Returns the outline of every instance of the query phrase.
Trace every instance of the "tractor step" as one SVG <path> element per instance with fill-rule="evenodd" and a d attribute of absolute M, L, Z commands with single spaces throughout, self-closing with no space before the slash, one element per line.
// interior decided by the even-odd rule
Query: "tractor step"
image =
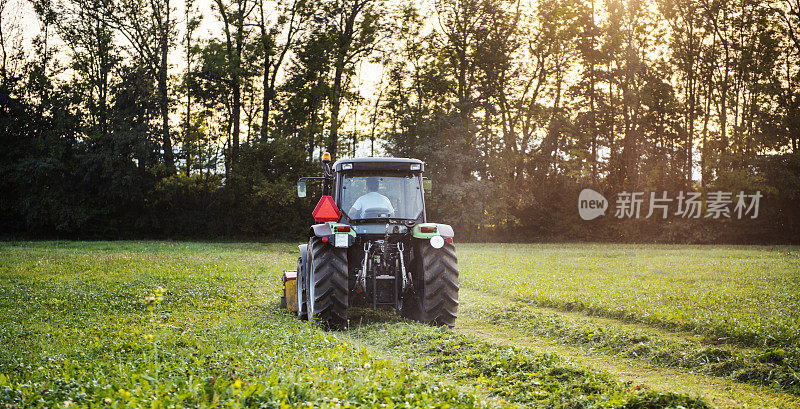
<path fill-rule="evenodd" d="M 393 280 L 397 277 L 390 275 L 381 275 L 376 277 L 377 280 Z"/>

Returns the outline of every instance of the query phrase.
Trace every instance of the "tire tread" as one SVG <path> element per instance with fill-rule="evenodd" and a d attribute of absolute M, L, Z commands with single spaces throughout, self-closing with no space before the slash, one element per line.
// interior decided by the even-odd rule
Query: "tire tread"
<path fill-rule="evenodd" d="M 314 316 L 309 319 L 318 320 L 325 326 L 333 329 L 341 329 L 347 327 L 348 289 L 348 270 L 346 249 L 334 247 L 323 242 L 318 238 L 312 238 L 309 248 L 312 266 L 315 271 L 315 284 Z"/>
<path fill-rule="evenodd" d="M 422 279 L 422 285 L 418 287 L 416 296 L 419 307 L 415 319 L 432 325 L 454 327 L 458 309 L 459 276 L 455 246 L 451 243 L 445 243 L 443 247 L 439 249 L 434 248 L 425 241 L 418 243 L 416 249 L 422 261 L 418 264 L 421 269 L 417 277 Z"/>

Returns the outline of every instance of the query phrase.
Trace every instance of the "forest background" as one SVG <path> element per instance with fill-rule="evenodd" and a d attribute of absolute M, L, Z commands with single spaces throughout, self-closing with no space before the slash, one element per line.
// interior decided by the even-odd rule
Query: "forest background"
<path fill-rule="evenodd" d="M 335 158 L 391 155 L 423 159 L 434 188 L 428 203 L 428 219 L 452 224 L 461 240 L 524 241 L 582 240 L 715 243 L 798 243 L 800 233 L 800 0 L 440 0 L 414 3 L 367 0 L 212 0 L 198 5 L 195 0 L 0 0 L 0 235 L 9 238 L 219 238 L 298 239 L 307 231 L 316 199 L 295 197 L 296 178 L 318 174 L 320 154 L 327 149 Z M 610 212 L 595 221 L 580 220 L 577 194 L 586 187 L 603 193 L 612 203 L 620 192 L 665 192 L 674 199 L 682 192 L 731 192 L 762 193 L 758 218 L 685 218 L 671 210 L 668 219 L 642 217 L 618 219 Z"/>

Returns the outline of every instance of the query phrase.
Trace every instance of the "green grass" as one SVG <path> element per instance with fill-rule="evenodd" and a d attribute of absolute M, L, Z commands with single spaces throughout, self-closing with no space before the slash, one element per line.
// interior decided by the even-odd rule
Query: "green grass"
<path fill-rule="evenodd" d="M 488 303 L 469 310 L 474 319 L 524 331 L 539 336 L 664 367 L 675 367 L 758 385 L 764 385 L 800 396 L 800 249 L 793 247 L 736 247 L 580 244 L 566 245 L 460 245 L 461 287 L 496 295 L 503 301 L 496 305 Z M 570 318 L 565 315 L 532 311 L 531 306 L 547 307 L 613 319 L 606 322 Z M 645 324 L 634 330 L 621 328 L 623 321 Z M 692 332 L 695 336 L 664 334 L 662 330 Z"/>
<path fill-rule="evenodd" d="M 620 383 L 605 374 L 586 369 L 552 354 L 534 354 L 525 348 L 508 347 L 481 341 L 445 330 L 395 322 L 385 318 L 390 323 L 378 323 L 355 329 L 351 334 L 355 339 L 402 355 L 403 359 L 417 362 L 432 372 L 444 374 L 475 390 L 482 390 L 516 404 L 543 407 L 579 408 L 584 407 L 616 407 L 623 408 L 646 407 L 709 407 L 699 400 L 676 394 L 641 390 L 635 386 Z"/>
<path fill-rule="evenodd" d="M 350 333 L 325 332 L 278 309 L 280 272 L 295 265 L 295 244 L 222 244 L 143 242 L 44 242 L 0 244 L 0 406 L 17 407 L 496 407 L 511 406 L 611 408 L 674 407 L 706 407 L 701 400 L 645 389 L 636 391 L 604 374 L 580 367 L 559 357 L 479 341 L 453 332 L 387 318 L 385 323 L 357 325 Z"/>
<path fill-rule="evenodd" d="M 335 336 L 303 323 L 277 309 L 279 274 L 295 258 L 292 245 L 232 245 L 125 243 L 51 244 L 43 243 L 14 248 L 3 246 L 0 277 L 0 306 L 3 318 L 0 328 L 0 404 L 22 407 L 85 406 L 103 407 L 179 406 L 356 406 L 377 404 L 423 406 L 481 406 L 474 396 L 456 393 L 452 388 L 431 388 L 425 375 L 340 341 Z M 147 300 L 159 286 L 166 289 L 162 302 Z"/>
<path fill-rule="evenodd" d="M 601 353 L 618 355 L 622 357 L 639 360 L 656 366 L 684 368 L 694 372 L 732 379 L 736 381 L 768 386 L 800 396 L 800 375 L 795 368 L 800 367 L 800 361 L 796 355 L 791 355 L 781 348 L 736 348 L 729 345 L 711 345 L 681 337 L 672 337 L 646 328 L 626 329 L 612 323 L 598 323 L 591 320 L 532 310 L 528 304 L 518 302 L 511 304 L 484 305 L 479 309 L 465 313 L 471 318 L 490 324 L 518 330 L 528 334 L 557 341 L 563 344 L 580 346 Z"/>
<path fill-rule="evenodd" d="M 586 312 L 590 314 L 628 320 L 667 328 L 694 331 L 718 343 L 736 343 L 746 346 L 769 346 L 800 349 L 800 247 L 742 247 L 591 244 L 546 244 L 538 245 L 516 244 L 464 244 L 459 246 L 459 262 L 462 285 L 479 290 L 507 296 L 539 305 Z"/>

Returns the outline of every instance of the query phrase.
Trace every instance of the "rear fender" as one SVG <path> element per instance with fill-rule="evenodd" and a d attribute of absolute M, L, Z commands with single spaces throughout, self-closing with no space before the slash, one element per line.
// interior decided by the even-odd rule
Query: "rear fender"
<path fill-rule="evenodd" d="M 328 223 L 320 223 L 311 226 L 311 235 L 322 238 L 323 237 L 330 237 L 333 233 L 331 229 L 331 225 Z"/>
<path fill-rule="evenodd" d="M 454 238 L 454 233 L 453 228 L 449 225 L 445 224 L 433 223 L 421 223 L 415 225 L 412 233 L 414 238 L 421 239 L 429 239 L 434 236 L 441 236 L 446 239 L 447 238 Z M 436 228 L 435 232 L 431 233 L 423 233 L 421 230 L 422 227 L 434 227 Z"/>
<path fill-rule="evenodd" d="M 300 265 L 303 270 L 304 271 L 298 271 L 297 273 L 298 277 L 302 274 L 304 273 L 305 268 L 307 261 L 307 249 L 308 245 L 307 244 L 303 244 L 303 245 L 298 246 L 300 253 Z"/>
<path fill-rule="evenodd" d="M 335 238 L 336 233 L 333 232 L 333 226 L 340 225 L 340 223 L 327 222 L 313 225 L 312 224 L 310 234 L 320 238 L 330 245 L 335 245 Z M 347 240 L 346 246 L 340 246 L 343 247 L 351 247 L 356 241 L 356 233 L 351 229 L 349 233 L 337 233 L 341 235 L 346 236 Z"/>
<path fill-rule="evenodd" d="M 296 282 L 297 290 L 302 292 L 304 288 L 304 284 L 306 280 L 306 269 L 308 258 L 307 249 L 308 245 L 306 244 L 298 246 L 300 254 L 298 262 L 297 270 L 296 275 Z M 298 297 L 297 303 L 299 303 L 303 300 Z M 303 308 L 302 305 L 298 305 L 299 310 Z"/>

